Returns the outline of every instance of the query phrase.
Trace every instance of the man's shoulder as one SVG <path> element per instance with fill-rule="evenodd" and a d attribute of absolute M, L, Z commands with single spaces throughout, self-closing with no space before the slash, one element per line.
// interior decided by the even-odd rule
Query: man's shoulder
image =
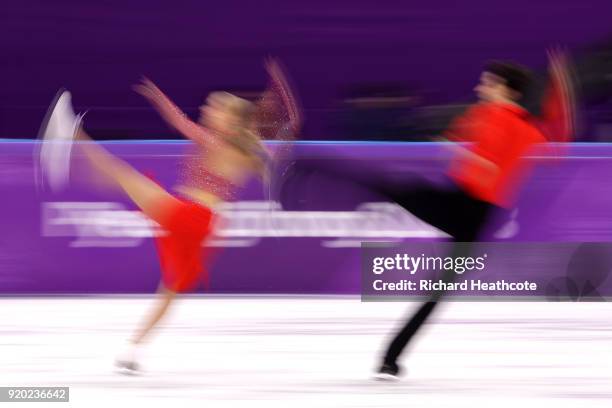
<path fill-rule="evenodd" d="M 501 125 L 506 124 L 522 124 L 531 126 L 533 121 L 532 115 L 524 108 L 518 105 L 513 104 L 493 103 L 479 103 L 470 108 L 470 116 L 477 117 L 481 120 L 495 122 Z"/>

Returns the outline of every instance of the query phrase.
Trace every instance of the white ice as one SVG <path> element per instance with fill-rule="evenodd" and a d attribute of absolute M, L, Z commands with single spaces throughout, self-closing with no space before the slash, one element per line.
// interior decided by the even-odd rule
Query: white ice
<path fill-rule="evenodd" d="M 191 297 L 182 299 L 144 350 L 142 376 L 126 377 L 113 372 L 113 359 L 152 301 L 150 297 L 78 297 L 70 298 L 0 298 L 0 386 L 70 386 L 70 406 L 94 407 L 155 406 L 186 407 L 469 407 L 571 407 L 612 406 L 612 303 L 445 303 L 402 360 L 408 372 L 399 383 L 380 383 L 369 379 L 391 331 L 416 303 L 361 303 L 357 297 Z M 23 403 L 18 406 L 42 407 L 43 403 Z M 69 405 L 52 403 L 54 407 Z"/>

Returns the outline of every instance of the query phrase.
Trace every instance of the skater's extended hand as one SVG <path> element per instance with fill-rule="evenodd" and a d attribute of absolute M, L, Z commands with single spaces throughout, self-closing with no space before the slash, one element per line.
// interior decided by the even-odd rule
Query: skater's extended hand
<path fill-rule="evenodd" d="M 301 125 L 302 121 L 301 113 L 298 107 L 295 97 L 289 84 L 285 73 L 281 64 L 278 59 L 268 56 L 264 61 L 264 66 L 270 77 L 271 85 L 263 94 L 260 100 L 260 108 L 264 110 L 274 111 L 275 92 L 281 99 L 287 114 L 292 135 L 297 132 Z"/>
<path fill-rule="evenodd" d="M 264 65 L 269 75 L 273 78 L 277 78 L 282 77 L 282 70 L 279 63 L 277 59 L 273 57 L 267 57 L 264 61 Z"/>
<path fill-rule="evenodd" d="M 560 47 L 554 47 L 547 50 L 548 64 L 549 62 L 548 68 L 550 75 L 558 78 L 562 78 L 568 76 L 568 59 L 567 52 Z"/>
<path fill-rule="evenodd" d="M 135 91 L 146 98 L 168 124 L 173 128 L 186 137 L 198 143 L 203 143 L 209 139 L 209 133 L 205 132 L 202 127 L 189 119 L 186 114 L 163 93 L 152 81 L 145 77 L 142 77 L 141 82 L 132 87 Z"/>
<path fill-rule="evenodd" d="M 541 127 L 546 130 L 548 140 L 558 141 L 562 142 L 567 141 L 574 137 L 575 129 L 576 104 L 575 102 L 574 79 L 572 76 L 571 61 L 567 51 L 558 46 L 547 50 L 549 64 L 548 68 L 551 82 L 547 95 L 544 99 L 542 111 L 543 122 Z"/>
<path fill-rule="evenodd" d="M 145 77 L 142 77 L 141 82 L 133 86 L 134 91 L 145 97 L 147 99 L 151 101 L 155 101 L 162 93 L 160 89 L 149 79 Z"/>

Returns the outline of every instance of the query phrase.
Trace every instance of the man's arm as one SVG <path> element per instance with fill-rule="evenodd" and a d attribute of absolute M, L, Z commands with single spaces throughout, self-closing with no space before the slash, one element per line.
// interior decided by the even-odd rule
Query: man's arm
<path fill-rule="evenodd" d="M 550 81 L 546 90 L 542 103 L 542 115 L 537 119 L 537 124 L 548 141 L 555 142 L 568 142 L 572 140 L 575 132 L 575 99 L 573 83 L 568 61 L 568 57 L 562 52 L 558 50 L 552 50 L 548 52 Z"/>

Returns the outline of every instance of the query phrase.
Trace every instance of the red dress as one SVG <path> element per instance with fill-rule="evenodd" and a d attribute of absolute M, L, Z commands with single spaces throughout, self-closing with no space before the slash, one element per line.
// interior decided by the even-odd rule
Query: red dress
<path fill-rule="evenodd" d="M 213 212 L 207 207 L 179 198 L 161 204 L 162 208 L 156 220 L 163 230 L 163 235 L 157 237 L 156 241 L 161 267 L 163 284 L 167 289 L 177 292 L 183 292 L 193 289 L 201 278 L 208 286 L 208 275 L 205 265 L 206 261 L 203 247 L 211 233 L 215 218 Z"/>

